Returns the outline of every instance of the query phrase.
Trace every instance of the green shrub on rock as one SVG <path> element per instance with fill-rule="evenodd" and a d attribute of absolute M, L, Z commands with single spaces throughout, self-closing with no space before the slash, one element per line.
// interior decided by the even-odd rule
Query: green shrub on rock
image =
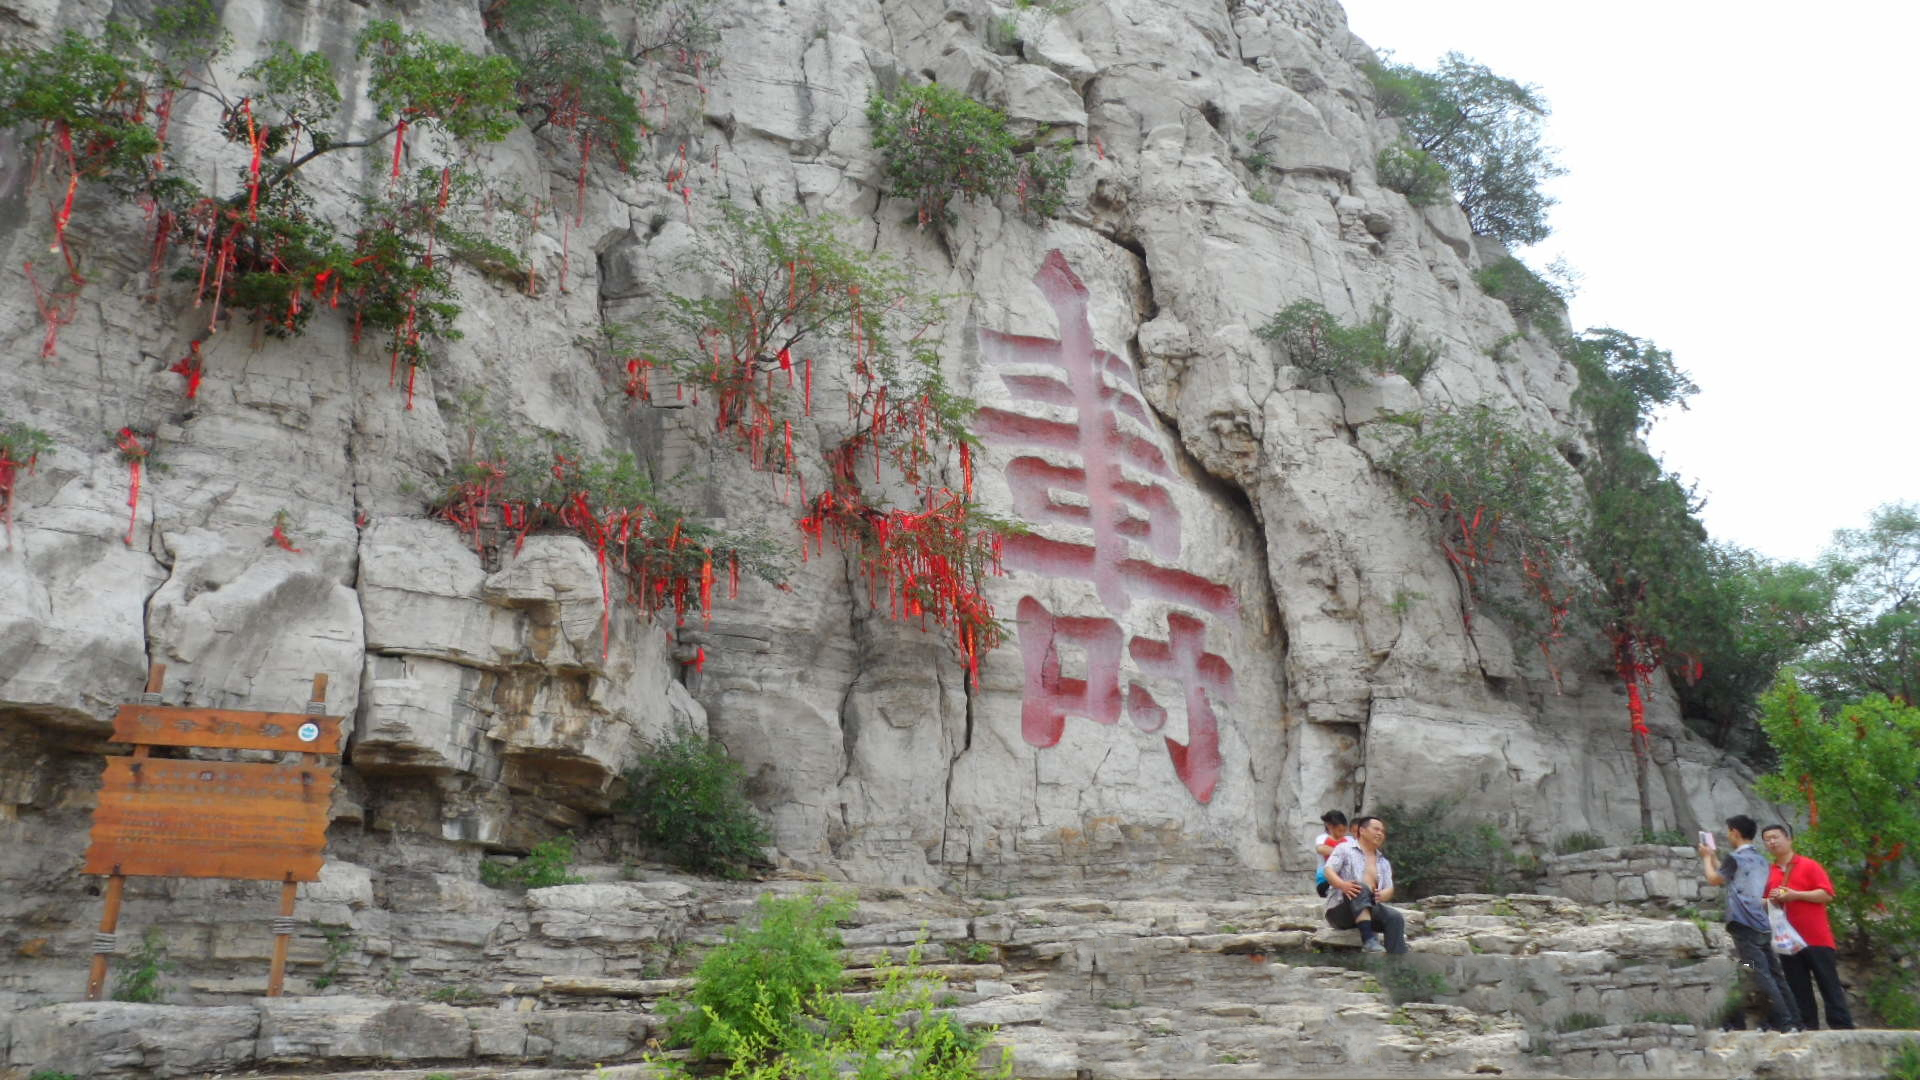
<path fill-rule="evenodd" d="M 629 793 L 621 808 L 632 818 L 639 839 L 662 850 L 668 861 L 695 871 L 737 876 L 743 866 L 757 859 L 770 837 L 743 792 L 744 769 L 727 755 L 724 746 L 684 726 L 641 758 L 628 773 Z"/>
<path fill-rule="evenodd" d="M 1041 219 L 1058 214 L 1072 169 L 1070 153 L 1064 146 L 1048 146 L 1021 153 L 1003 111 L 936 84 L 904 88 L 892 98 L 876 92 L 869 100 L 868 113 L 874 147 L 882 153 L 889 194 L 916 202 L 920 223 L 946 223 L 948 203 L 957 196 L 969 201 L 1015 193 L 1024 211 Z"/>
<path fill-rule="evenodd" d="M 1363 382 L 1367 374 L 1384 375 L 1393 371 L 1417 385 L 1438 357 L 1436 348 L 1415 338 L 1413 327 L 1405 327 L 1397 337 L 1390 332 L 1391 314 L 1384 305 L 1377 306 L 1367 321 L 1349 327 L 1316 302 L 1304 300 L 1291 304 L 1254 331 L 1257 335 L 1283 348 L 1290 363 L 1310 379 L 1320 379 L 1336 387 Z"/>
<path fill-rule="evenodd" d="M 530 889 L 581 883 L 583 879 L 569 873 L 574 853 L 574 840 L 571 835 L 563 834 L 536 844 L 519 862 L 510 864 L 488 861 L 481 863 L 480 872 L 484 884 L 498 888 L 515 886 Z"/>
<path fill-rule="evenodd" d="M 1506 257 L 1489 264 L 1475 273 L 1475 281 L 1488 295 L 1502 302 L 1522 328 L 1535 328 L 1551 333 L 1564 332 L 1565 292 L 1539 276 L 1517 258 Z"/>
<path fill-rule="evenodd" d="M 1428 153 L 1417 147 L 1402 143 L 1382 149 L 1376 160 L 1376 172 L 1381 185 L 1406 197 L 1411 205 L 1421 207 L 1445 203 L 1451 196 L 1448 173 L 1445 168 Z"/>
<path fill-rule="evenodd" d="M 1510 844 L 1492 822 L 1465 822 L 1452 814 L 1453 798 L 1421 804 L 1388 804 L 1376 812 L 1387 824 L 1388 838 L 1383 850 L 1392 863 L 1396 893 L 1402 900 L 1459 892 L 1504 892 L 1515 863 Z"/>
<path fill-rule="evenodd" d="M 817 891 L 798 897 L 760 896 L 758 918 L 751 927 L 739 923 L 729 929 L 726 941 L 709 952 L 694 974 L 694 989 L 669 1026 L 673 1042 L 690 1047 L 700 1056 L 739 1055 L 744 1047 L 778 1047 L 793 1037 L 810 1004 L 818 995 L 837 991 L 846 980 L 837 923 L 852 914 L 854 898 Z"/>
<path fill-rule="evenodd" d="M 717 1026 L 715 1030 L 725 1038 L 725 1080 L 1012 1080 L 1013 1056 L 1003 1050 L 990 1068 L 985 1061 L 994 1029 L 972 1030 L 941 1009 L 951 996 L 942 993 L 946 978 L 921 964 L 919 946 L 913 947 L 904 963 L 879 962 L 873 993 L 854 995 L 823 988 L 806 999 L 798 1015 L 784 1015 L 763 984 L 750 1009 L 755 1027 Z M 655 1059 L 650 1061 L 675 1080 L 693 1075 L 685 1063 Z"/>
<path fill-rule="evenodd" d="M 1605 838 L 1594 832 L 1586 831 L 1578 831 L 1563 836 L 1556 841 L 1554 847 L 1555 854 L 1564 856 L 1598 849 L 1608 846 Z"/>

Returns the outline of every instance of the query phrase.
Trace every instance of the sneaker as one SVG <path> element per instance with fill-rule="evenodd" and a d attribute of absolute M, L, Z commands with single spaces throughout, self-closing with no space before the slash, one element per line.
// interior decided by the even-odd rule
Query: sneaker
<path fill-rule="evenodd" d="M 1377 937 L 1364 942 L 1361 949 L 1362 953 L 1383 953 L 1386 951 L 1384 945 Z"/>

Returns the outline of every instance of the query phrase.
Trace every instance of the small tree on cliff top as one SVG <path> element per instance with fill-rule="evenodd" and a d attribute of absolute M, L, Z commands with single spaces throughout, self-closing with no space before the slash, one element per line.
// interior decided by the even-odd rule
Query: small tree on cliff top
<path fill-rule="evenodd" d="M 1389 62 L 1369 66 L 1367 73 L 1375 87 L 1378 113 L 1398 118 L 1412 145 L 1445 167 L 1474 231 L 1512 245 L 1534 244 L 1550 234 L 1545 215 L 1555 201 L 1541 190 L 1546 181 L 1564 173 L 1541 142 L 1541 123 L 1550 111 L 1538 88 L 1500 76 L 1456 52 L 1449 52 L 1435 71 Z"/>

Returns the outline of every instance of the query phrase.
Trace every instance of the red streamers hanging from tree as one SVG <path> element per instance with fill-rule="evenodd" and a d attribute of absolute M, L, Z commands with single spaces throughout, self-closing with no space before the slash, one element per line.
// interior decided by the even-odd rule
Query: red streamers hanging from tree
<path fill-rule="evenodd" d="M 204 374 L 204 361 L 201 351 L 201 341 L 195 340 L 191 342 L 188 354 L 177 361 L 168 369 L 172 373 L 179 374 L 186 379 L 185 395 L 186 399 L 196 399 Z"/>
<path fill-rule="evenodd" d="M 151 447 L 140 442 L 139 435 L 130 427 L 122 427 L 117 434 L 115 444 L 122 460 L 128 464 L 130 483 L 130 493 L 127 503 L 130 508 L 129 527 L 123 542 L 131 548 L 137 524 L 138 509 L 141 491 L 143 462 L 151 452 Z"/>

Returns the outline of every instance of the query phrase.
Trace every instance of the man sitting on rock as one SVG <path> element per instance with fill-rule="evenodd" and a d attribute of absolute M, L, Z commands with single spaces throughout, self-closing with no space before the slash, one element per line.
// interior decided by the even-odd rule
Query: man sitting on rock
<path fill-rule="evenodd" d="M 1727 930 L 1734 941 L 1739 962 L 1750 971 L 1769 1004 L 1769 1027 L 1779 1031 L 1800 1031 L 1798 1012 L 1788 991 L 1779 959 L 1772 949 L 1772 934 L 1764 894 L 1770 866 L 1767 860 L 1753 845 L 1756 824 L 1752 818 L 1741 813 L 1725 820 L 1732 852 L 1722 853 L 1707 843 L 1697 848 L 1703 860 L 1703 875 L 1708 885 L 1725 886 Z M 1744 1017 L 1736 1013 L 1727 1020 L 1730 1027 L 1744 1027 Z"/>
<path fill-rule="evenodd" d="M 1765 892 L 1770 901 L 1781 905 L 1788 922 L 1799 932 L 1807 946 L 1798 952 L 1781 957 L 1781 964 L 1804 1026 L 1811 1030 L 1819 1027 L 1813 985 L 1816 981 L 1825 1004 L 1827 1025 L 1831 1030 L 1852 1029 L 1854 1025 L 1836 967 L 1836 940 L 1831 929 L 1827 905 L 1834 899 L 1834 886 L 1828 874 L 1818 861 L 1794 853 L 1791 828 L 1782 824 L 1770 824 L 1762 830 L 1761 839 L 1774 863 Z"/>
<path fill-rule="evenodd" d="M 1320 819 L 1325 830 L 1316 838 L 1314 846 L 1318 859 L 1315 882 L 1317 895 L 1327 897 L 1330 888 L 1325 875 L 1326 862 L 1336 848 L 1347 840 L 1348 820 L 1345 814 L 1337 809 L 1330 809 Z"/>
<path fill-rule="evenodd" d="M 1352 841 L 1335 847 L 1324 869 L 1329 886 L 1325 919 L 1335 929 L 1359 929 L 1363 952 L 1407 953 L 1404 915 L 1386 903 L 1394 893 L 1391 864 L 1381 850 L 1386 838 L 1386 824 L 1376 816 L 1359 816 L 1352 823 Z"/>

